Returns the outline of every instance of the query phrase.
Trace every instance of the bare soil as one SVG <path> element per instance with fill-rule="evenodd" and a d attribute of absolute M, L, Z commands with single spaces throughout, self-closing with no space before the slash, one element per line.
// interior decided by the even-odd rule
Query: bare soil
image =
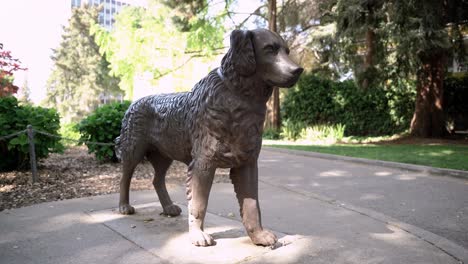
<path fill-rule="evenodd" d="M 87 153 L 87 147 L 70 147 L 63 153 L 53 153 L 46 159 L 40 161 L 38 170 L 39 180 L 33 185 L 31 171 L 0 172 L 0 211 L 7 209 L 22 207 L 38 203 L 83 197 L 114 193 L 119 192 L 119 182 L 122 172 L 121 163 L 104 163 L 97 161 L 93 155 Z M 153 168 L 149 162 L 143 161 L 136 169 L 131 184 L 131 190 L 153 190 L 152 180 L 154 173 Z M 166 178 L 168 188 L 185 184 L 187 167 L 184 163 L 174 162 L 168 172 Z M 217 169 L 214 182 L 229 182 L 229 172 L 225 169 Z"/>

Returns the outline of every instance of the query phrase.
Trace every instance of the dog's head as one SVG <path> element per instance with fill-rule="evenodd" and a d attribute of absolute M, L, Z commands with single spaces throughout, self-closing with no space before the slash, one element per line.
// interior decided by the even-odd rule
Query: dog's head
<path fill-rule="evenodd" d="M 263 29 L 251 30 L 253 31 L 234 30 L 231 34 L 230 40 L 231 44 L 230 49 L 228 53 L 231 53 L 229 57 L 233 66 L 235 71 L 240 75 L 246 77 L 254 75 L 262 80 L 269 85 L 281 87 L 291 87 L 296 83 L 303 69 L 289 58 L 289 50 L 285 41 L 277 34 L 268 30 Z"/>

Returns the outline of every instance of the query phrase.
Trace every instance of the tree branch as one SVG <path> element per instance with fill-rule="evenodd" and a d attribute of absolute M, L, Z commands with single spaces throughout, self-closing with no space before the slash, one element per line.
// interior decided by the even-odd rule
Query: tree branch
<path fill-rule="evenodd" d="M 194 54 L 198 53 L 198 54 L 202 52 L 202 50 L 194 50 L 190 51 L 185 51 L 184 54 Z M 228 47 L 219 47 L 217 48 L 212 49 L 214 50 L 214 51 L 226 49 Z"/>
<path fill-rule="evenodd" d="M 156 80 L 168 75 L 182 68 L 192 60 L 192 59 L 196 58 L 205 57 L 202 55 L 192 55 L 185 61 L 176 67 L 163 73 L 161 73 L 156 77 L 155 78 Z M 218 53 L 217 55 L 221 54 L 222 53 Z"/>
<path fill-rule="evenodd" d="M 242 21 L 239 25 L 235 26 L 237 30 L 238 29 L 241 28 L 251 17 L 255 15 L 260 17 L 266 20 L 268 19 L 264 16 L 260 14 L 260 10 L 267 5 L 264 5 L 266 4 L 259 6 L 258 8 L 251 13 L 240 13 L 228 11 L 228 13 L 235 14 L 249 14 L 249 16 Z"/>

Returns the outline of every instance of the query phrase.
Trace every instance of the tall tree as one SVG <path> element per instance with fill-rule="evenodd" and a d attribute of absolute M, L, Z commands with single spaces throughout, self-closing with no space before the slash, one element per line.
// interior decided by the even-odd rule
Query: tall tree
<path fill-rule="evenodd" d="M 25 104 L 30 104 L 32 103 L 30 97 L 30 89 L 27 76 L 26 76 L 22 85 L 19 89 L 17 96 L 19 101 Z"/>
<path fill-rule="evenodd" d="M 336 0 L 326 11 L 332 14 L 330 18 L 322 21 L 336 27 L 334 42 L 326 44 L 334 48 L 332 57 L 335 63 L 343 65 L 352 69 L 361 85 L 365 87 L 377 79 L 381 82 L 379 86 L 411 80 L 415 80 L 417 92 L 415 109 L 410 128 L 411 135 L 425 137 L 435 137 L 442 136 L 445 132 L 445 127 L 443 99 L 443 81 L 446 68 L 447 55 L 462 42 L 462 34 L 459 34 L 461 25 L 466 25 L 468 21 L 468 3 L 463 0 L 447 0 L 443 1 L 435 0 L 424 1 L 410 0 L 393 0 L 389 1 L 371 0 L 356 0 L 346 1 Z M 458 48 L 459 54 L 463 53 L 464 48 Z"/>
<path fill-rule="evenodd" d="M 265 122 L 265 129 L 271 129 L 277 131 L 281 128 L 280 112 L 279 91 L 279 87 L 274 87 L 273 90 L 272 95 L 267 103 L 267 110 Z M 277 32 L 277 9 L 276 0 L 268 0 L 268 26 L 269 30 L 273 32 Z"/>
<path fill-rule="evenodd" d="M 468 21 L 468 2 L 461 0 L 451 0 L 441 1 L 437 0 L 421 1 L 413 1 L 393 0 L 389 14 L 393 22 L 393 35 L 395 40 L 399 67 L 414 73 L 416 77 L 416 84 L 417 93 L 415 109 L 410 128 L 410 132 L 413 136 L 426 137 L 439 137 L 444 135 L 446 131 L 445 125 L 443 100 L 444 92 L 443 82 L 447 64 L 447 55 L 456 45 L 457 41 L 452 41 L 449 32 L 450 28 L 457 30 L 459 25 L 465 25 Z"/>
<path fill-rule="evenodd" d="M 379 29 L 386 18 L 385 0 L 352 0 L 348 1 L 342 0 L 338 0 L 335 5 L 336 35 L 338 39 L 338 43 L 337 47 L 342 49 L 345 59 L 350 63 L 359 84 L 362 88 L 367 89 L 370 85 L 375 83 L 379 73 L 376 66 L 384 60 L 383 49 L 384 42 L 381 35 L 385 32 Z"/>
<path fill-rule="evenodd" d="M 74 8 L 68 26 L 64 27 L 64 31 L 61 42 L 58 48 L 53 51 L 52 59 L 55 64 L 47 84 L 47 92 L 46 103 L 48 106 L 56 108 L 65 122 L 77 121 L 96 108 L 100 103 L 99 95 L 104 95 L 118 91 L 118 80 L 109 76 L 109 64 L 105 58 L 99 53 L 99 48 L 91 34 L 90 30 L 93 25 L 97 24 L 99 9 L 93 6 L 84 5 L 78 8 Z"/>

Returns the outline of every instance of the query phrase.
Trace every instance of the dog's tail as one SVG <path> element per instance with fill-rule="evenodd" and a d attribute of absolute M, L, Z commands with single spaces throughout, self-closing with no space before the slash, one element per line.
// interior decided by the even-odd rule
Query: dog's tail
<path fill-rule="evenodd" d="M 132 103 L 125 113 L 123 118 L 122 120 L 122 124 L 120 134 L 114 141 L 115 146 L 114 150 L 117 158 L 120 161 L 122 161 L 122 156 L 124 149 L 124 148 L 128 147 L 128 143 L 130 140 L 130 135 L 131 131 L 130 127 L 132 122 L 131 121 L 133 115 L 135 111 L 134 109 L 135 107 L 135 103 Z"/>
<path fill-rule="evenodd" d="M 143 116 L 138 112 L 141 112 L 141 109 L 146 103 L 150 97 L 143 97 L 133 102 L 127 110 L 122 120 L 122 125 L 121 129 L 120 134 L 114 141 L 115 145 L 115 153 L 118 160 L 121 161 L 127 158 L 130 158 L 134 149 L 132 148 L 135 144 L 135 137 L 132 135 L 136 133 L 135 128 L 138 128 L 138 120 Z"/>
<path fill-rule="evenodd" d="M 119 136 L 114 140 L 115 146 L 114 150 L 116 155 L 116 156 L 119 161 L 121 161 L 121 152 L 122 154 L 121 149 L 121 136 Z"/>

